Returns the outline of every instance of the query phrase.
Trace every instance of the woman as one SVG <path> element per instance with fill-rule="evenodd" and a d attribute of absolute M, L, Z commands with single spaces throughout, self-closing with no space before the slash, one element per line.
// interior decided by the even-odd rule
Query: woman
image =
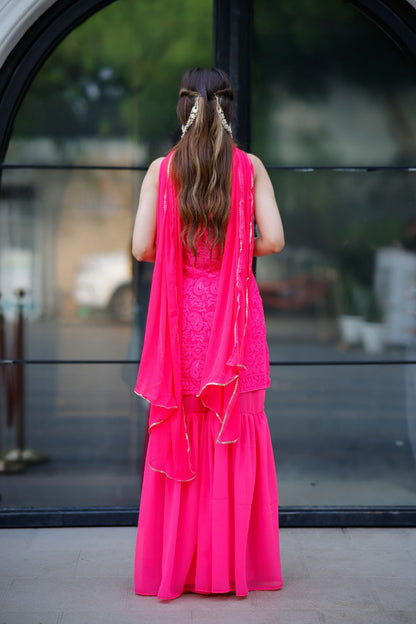
<path fill-rule="evenodd" d="M 177 111 L 182 125 L 182 138 L 166 157 L 153 161 L 143 181 L 133 237 L 133 255 L 140 261 L 155 261 L 145 338 L 135 392 L 150 401 L 149 435 L 137 533 L 134 580 L 136 593 L 170 600 L 187 591 L 210 594 L 232 592 L 243 597 L 250 591 L 282 588 L 279 545 L 277 480 L 269 429 L 264 410 L 264 395 L 270 381 L 263 307 L 251 267 L 253 257 L 280 252 L 285 244 L 282 224 L 270 179 L 260 159 L 237 149 L 232 137 L 231 120 L 233 94 L 228 77 L 221 69 L 196 68 L 187 72 L 181 81 Z M 253 218 L 257 223 L 259 235 L 254 237 Z"/>

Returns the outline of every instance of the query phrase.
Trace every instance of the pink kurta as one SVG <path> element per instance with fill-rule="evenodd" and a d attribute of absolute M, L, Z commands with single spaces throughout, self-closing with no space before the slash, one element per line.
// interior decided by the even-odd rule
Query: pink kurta
<path fill-rule="evenodd" d="M 198 255 L 195 261 L 193 254 L 186 248 L 183 253 L 183 284 L 181 343 L 182 383 L 182 393 L 187 394 L 199 394 L 202 377 L 215 314 L 221 266 L 221 258 L 218 251 L 211 256 L 203 241 L 198 244 Z M 245 366 L 241 371 L 239 379 L 239 391 L 244 392 L 266 388 L 270 385 L 269 370 L 269 357 L 266 339 L 266 329 L 262 302 L 254 275 L 250 269 L 248 277 L 247 299 L 248 303 L 246 335 L 245 334 L 243 361 Z"/>
<path fill-rule="evenodd" d="M 245 153 L 235 147 L 233 163 L 233 189 L 226 243 L 223 256 L 216 252 L 211 257 L 200 241 L 197 259 L 180 243 L 180 224 L 174 189 L 168 174 L 170 155 L 162 162 L 159 183 L 157 251 L 143 353 L 135 391 L 150 401 L 149 437 L 138 524 L 134 577 L 136 593 L 172 599 L 187 591 L 202 593 L 234 592 L 241 597 L 255 589 L 279 589 L 282 585 L 279 545 L 278 498 L 275 465 L 268 424 L 264 409 L 264 393 L 270 382 L 263 307 L 251 267 L 253 248 L 253 171 L 251 161 Z"/>

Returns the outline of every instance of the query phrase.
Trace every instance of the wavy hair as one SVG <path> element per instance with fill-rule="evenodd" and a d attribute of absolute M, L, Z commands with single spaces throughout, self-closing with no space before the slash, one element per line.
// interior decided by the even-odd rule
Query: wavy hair
<path fill-rule="evenodd" d="M 177 112 L 180 122 L 185 126 L 195 102 L 198 101 L 198 111 L 192 123 L 187 128 L 180 141 L 176 144 L 172 161 L 172 176 L 178 191 L 178 200 L 182 226 L 182 242 L 190 248 L 196 258 L 196 244 L 207 231 L 206 245 L 210 244 L 211 253 L 216 244 L 223 251 L 230 208 L 233 148 L 235 144 L 231 135 L 224 127 L 217 111 L 217 96 L 227 123 L 231 123 L 233 93 L 229 78 L 222 70 L 214 68 L 195 68 L 186 72 L 181 80 L 177 108 Z"/>

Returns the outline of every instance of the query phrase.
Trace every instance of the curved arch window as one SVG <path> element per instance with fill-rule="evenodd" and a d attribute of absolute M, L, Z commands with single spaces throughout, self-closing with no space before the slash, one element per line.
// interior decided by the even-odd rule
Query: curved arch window
<path fill-rule="evenodd" d="M 253 0 L 252 29 L 251 98 L 241 96 L 249 80 L 241 74 L 241 47 L 251 50 L 244 30 L 251 2 L 119 0 L 92 16 L 57 47 L 36 76 L 17 114 L 3 172 L 0 199 L 0 288 L 10 336 L 16 315 L 15 287 L 25 288 L 25 359 L 73 362 L 25 366 L 26 446 L 46 453 L 50 461 L 29 466 L 27 476 L 1 475 L 3 507 L 136 506 L 146 420 L 145 409 L 131 392 L 140 348 L 152 267 L 131 262 L 130 237 L 142 178 L 149 162 L 166 151 L 179 136 L 175 108 L 178 80 L 188 65 L 213 65 L 213 39 L 218 63 L 220 49 L 239 96 L 239 121 L 251 119 L 251 150 L 262 158 L 272 178 L 285 227 L 286 247 L 280 255 L 257 260 L 257 276 L 265 307 L 268 329 L 272 384 L 267 396 L 267 412 L 276 453 L 281 512 L 290 507 L 415 507 L 416 403 L 415 365 L 394 363 L 416 360 L 416 229 L 414 208 L 416 139 L 414 67 L 385 33 L 346 2 L 297 0 L 277 3 Z M 364 322 L 382 318 L 385 339 L 378 351 L 364 337 Z M 5 428 L 4 449 L 14 447 L 15 428 Z M 88 359 L 100 364 L 74 364 Z"/>

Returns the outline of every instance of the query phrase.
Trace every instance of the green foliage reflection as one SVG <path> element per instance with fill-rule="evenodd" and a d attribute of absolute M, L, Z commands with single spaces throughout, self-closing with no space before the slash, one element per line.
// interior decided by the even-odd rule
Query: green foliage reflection
<path fill-rule="evenodd" d="M 19 113 L 15 127 L 14 138 L 45 136 L 61 139 L 79 136 L 124 137 L 154 144 L 170 137 L 177 127 L 175 109 L 178 86 L 181 75 L 191 65 L 212 65 L 212 3 L 208 0 L 181 0 L 175 3 L 168 0 L 119 0 L 93 16 L 69 35 L 49 58 L 37 76 Z"/>

